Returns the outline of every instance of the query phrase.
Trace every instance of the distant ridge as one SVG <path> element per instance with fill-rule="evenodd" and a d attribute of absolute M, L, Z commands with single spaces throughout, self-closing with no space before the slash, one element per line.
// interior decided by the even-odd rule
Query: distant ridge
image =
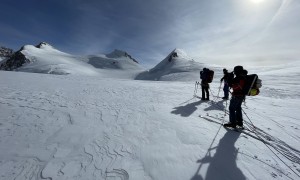
<path fill-rule="evenodd" d="M 64 75 L 70 74 L 83 75 L 92 75 L 109 77 L 110 73 L 114 77 L 120 78 L 129 77 L 133 79 L 137 73 L 143 71 L 143 68 L 139 65 L 138 61 L 126 52 L 121 50 L 116 49 L 110 53 L 106 55 L 75 56 L 58 50 L 47 42 L 41 42 L 36 45 L 24 45 L 17 51 L 7 58 L 0 58 L 0 70 L 13 71 L 17 71 L 37 73 L 53 74 Z M 102 71 L 105 70 L 119 70 L 120 72 L 109 73 L 108 71 Z M 3 51 L 9 51 L 4 49 Z"/>
<path fill-rule="evenodd" d="M 111 52 L 112 53 L 86 56 L 76 56 L 60 51 L 48 43 L 46 42 L 41 42 L 36 45 L 26 45 L 16 52 L 12 54 L 12 56 L 7 59 L 2 60 L 0 63 L 0 70 L 13 71 L 18 71 L 36 73 L 64 75 L 72 74 L 77 75 L 88 75 L 104 77 L 108 77 L 142 80 L 167 81 L 184 81 L 193 79 L 198 80 L 199 78 L 199 70 L 203 69 L 204 65 L 205 64 L 194 61 L 191 57 L 190 58 L 184 50 L 176 48 L 173 50 L 161 61 L 157 65 L 150 69 L 145 71 L 140 65 L 137 60 L 125 51 L 116 49 Z"/>

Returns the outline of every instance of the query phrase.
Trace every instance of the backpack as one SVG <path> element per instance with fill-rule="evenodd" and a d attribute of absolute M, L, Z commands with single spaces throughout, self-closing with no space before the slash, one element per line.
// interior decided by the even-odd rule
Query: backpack
<path fill-rule="evenodd" d="M 260 92 L 259 88 L 263 87 L 262 86 L 262 80 L 258 78 L 258 75 L 256 74 L 249 74 L 251 75 L 246 75 L 245 78 L 245 85 L 243 89 L 243 91 L 244 95 L 249 96 L 255 96 L 259 94 Z"/>
<path fill-rule="evenodd" d="M 201 79 L 207 83 L 211 83 L 213 79 L 214 73 L 214 71 L 209 69 L 207 69 L 203 71 L 200 71 L 200 79 Z"/>
<path fill-rule="evenodd" d="M 234 73 L 232 72 L 230 73 L 228 73 L 227 80 L 227 84 L 228 82 L 229 87 L 231 87 L 233 82 L 234 77 Z"/>
<path fill-rule="evenodd" d="M 207 82 L 210 83 L 213 81 L 214 73 L 214 71 L 212 70 L 208 70 L 207 75 Z"/>

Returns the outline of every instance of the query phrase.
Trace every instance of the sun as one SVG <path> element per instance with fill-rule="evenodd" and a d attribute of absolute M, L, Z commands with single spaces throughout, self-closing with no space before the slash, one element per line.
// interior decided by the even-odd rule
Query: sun
<path fill-rule="evenodd" d="M 263 2 L 265 0 L 250 0 L 251 2 L 257 4 Z"/>

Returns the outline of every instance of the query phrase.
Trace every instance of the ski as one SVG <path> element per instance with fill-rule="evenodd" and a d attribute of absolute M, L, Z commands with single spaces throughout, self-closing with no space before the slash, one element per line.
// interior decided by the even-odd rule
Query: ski
<path fill-rule="evenodd" d="M 222 123 L 223 119 L 210 116 L 211 115 L 202 116 L 204 115 L 199 115 L 200 118 L 210 122 L 218 124 L 223 126 L 226 130 L 230 131 L 234 131 L 237 132 L 242 133 L 250 137 L 252 137 L 252 138 L 262 142 L 267 143 L 267 142 L 262 139 L 257 137 L 253 131 L 247 128 L 243 127 L 243 129 L 240 127 L 236 128 L 224 127 L 224 124 Z"/>
<path fill-rule="evenodd" d="M 247 130 L 243 127 L 239 126 L 235 127 L 236 128 L 224 126 L 224 125 L 223 123 L 223 127 L 228 130 L 232 130 L 233 131 L 242 133 L 244 129 L 245 130 Z"/>

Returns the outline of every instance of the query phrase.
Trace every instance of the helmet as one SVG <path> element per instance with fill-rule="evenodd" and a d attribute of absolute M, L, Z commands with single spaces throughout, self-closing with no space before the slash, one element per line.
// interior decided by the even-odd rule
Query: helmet
<path fill-rule="evenodd" d="M 243 70 L 243 66 L 237 65 L 239 66 L 235 66 L 234 69 L 234 73 L 237 74 L 241 74 L 242 73 L 244 69 Z"/>

